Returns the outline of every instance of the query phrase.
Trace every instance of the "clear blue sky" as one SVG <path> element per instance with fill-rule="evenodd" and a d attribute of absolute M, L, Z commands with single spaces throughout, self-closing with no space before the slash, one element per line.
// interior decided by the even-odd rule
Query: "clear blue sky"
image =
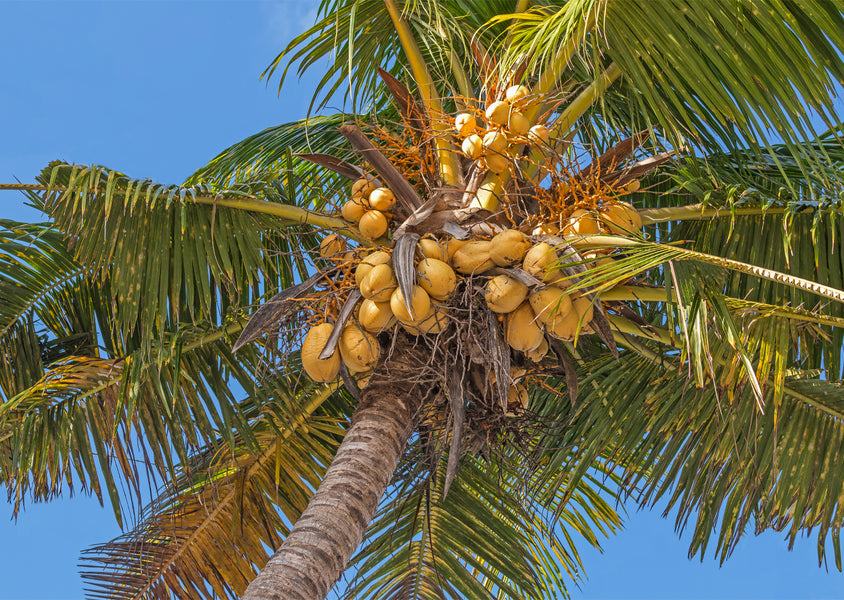
<path fill-rule="evenodd" d="M 257 76 L 289 38 L 312 22 L 317 2 L 128 1 L 54 2 L 0 0 L 0 182 L 30 181 L 52 159 L 108 165 L 134 176 L 176 184 L 228 145 L 266 127 L 304 116 L 315 80 L 291 81 L 279 99 L 274 81 L 268 88 Z M 801 540 L 794 552 L 788 552 L 782 535 L 770 533 L 755 538 L 751 531 L 730 560 L 721 569 L 713 558 L 687 560 L 688 539 L 677 539 L 672 522 L 651 513 L 633 513 L 624 532 L 604 543 L 604 554 L 584 551 L 589 582 L 573 596 L 578 599 L 647 598 L 844 598 L 844 575 L 818 568 L 814 539 Z M 15 523 L 0 490 L 0 600 L 82 598 L 82 584 L 75 570 L 80 550 L 120 534 L 110 509 L 89 498 L 62 499 L 47 505 L 30 505 Z M 40 215 L 23 207 L 20 193 L 0 192 L 0 217 L 36 221 Z"/>

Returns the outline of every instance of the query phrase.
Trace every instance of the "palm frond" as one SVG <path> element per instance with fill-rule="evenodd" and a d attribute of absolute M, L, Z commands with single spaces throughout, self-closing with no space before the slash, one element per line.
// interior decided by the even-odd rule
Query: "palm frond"
<path fill-rule="evenodd" d="M 206 449 L 196 455 L 182 468 L 178 479 L 146 508 L 144 517 L 135 529 L 116 539 L 83 552 L 81 566 L 88 598 L 170 598 L 174 592 L 181 598 L 237 598 L 281 542 L 289 528 L 306 506 L 337 446 L 343 430 L 339 425 L 348 411 L 347 400 L 332 400 L 330 410 L 319 409 L 335 390 L 331 388 L 308 389 L 295 396 L 286 396 L 284 381 L 267 382 L 275 388 L 275 402 L 287 406 L 285 422 L 261 424 L 255 432 L 258 442 L 256 452 L 241 444 L 218 452 Z"/>
<path fill-rule="evenodd" d="M 601 496 L 602 485 L 595 480 L 583 479 L 566 497 L 550 495 L 545 504 L 532 502 L 522 495 L 531 486 L 520 450 L 488 460 L 475 456 L 465 456 L 447 496 L 443 497 L 448 460 L 443 456 L 433 477 L 412 464 L 407 466 L 370 527 L 365 544 L 351 563 L 357 572 L 346 594 L 347 598 L 526 598 L 556 598 L 568 596 L 567 583 L 581 581 L 582 567 L 575 544 L 577 538 L 597 546 L 599 542 L 596 532 L 608 534 L 620 526 L 620 519 Z M 564 515 L 555 526 L 552 518 L 556 508 Z"/>

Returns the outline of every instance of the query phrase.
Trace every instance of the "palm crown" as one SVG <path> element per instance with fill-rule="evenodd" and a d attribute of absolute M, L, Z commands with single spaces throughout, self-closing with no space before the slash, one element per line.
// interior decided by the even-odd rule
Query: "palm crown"
<path fill-rule="evenodd" d="M 92 550 L 84 558 L 93 594 L 123 597 L 239 596 L 268 559 L 267 548 L 282 548 L 245 595 L 254 598 L 273 586 L 272 574 L 297 582 L 298 572 L 317 566 L 323 581 L 295 583 L 308 598 L 325 594 L 339 575 L 387 489 L 354 564 L 357 573 L 348 593 L 360 597 L 554 597 L 580 569 L 574 533 L 593 543 L 620 524 L 605 494 L 630 494 L 645 505 L 666 497 L 681 523 L 693 519 L 692 552 L 713 543 L 723 559 L 752 520 L 757 529 L 817 530 L 821 559 L 829 537 L 839 569 L 842 475 L 834 464 L 842 445 L 842 264 L 838 168 L 842 151 L 830 98 L 831 78 L 841 81 L 841 13 L 837 3 L 409 3 L 399 8 L 392 0 L 323 3 L 323 19 L 280 54 L 267 75 L 288 59 L 307 69 L 333 50 L 339 58 L 325 74 L 314 106 L 321 107 L 348 81 L 358 115 L 322 115 L 262 132 L 221 153 L 181 187 L 131 179 L 111 169 L 51 164 L 29 194 L 51 224 L 27 225 L 3 221 L 0 405 L 0 474 L 17 503 L 51 498 L 69 485 L 108 494 L 120 520 L 126 499 L 118 493 L 119 480 L 138 493 L 135 454 L 167 486 L 128 535 Z M 371 497 L 330 570 L 315 549 L 310 560 L 291 566 L 286 558 L 302 535 L 291 532 L 315 488 L 325 481 L 296 528 L 322 525 L 318 519 L 352 487 L 364 487 Z M 362 280 L 376 250 L 388 254 L 387 285 Z M 340 472 L 346 456 L 376 478 L 361 483 Z M 362 293 L 383 319 L 367 329 Z M 307 347 L 310 327 L 327 322 L 324 337 Z M 384 431 L 384 440 L 360 442 L 367 425 Z M 497 297 L 494 287 L 516 288 L 518 297 Z M 445 263 L 444 277 L 424 269 Z"/>

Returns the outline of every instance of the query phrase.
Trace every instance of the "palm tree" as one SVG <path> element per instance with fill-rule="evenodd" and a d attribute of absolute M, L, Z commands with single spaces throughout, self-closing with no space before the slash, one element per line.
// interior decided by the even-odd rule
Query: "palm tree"
<path fill-rule="evenodd" d="M 336 52 L 316 97 L 320 110 L 348 80 L 359 114 L 321 116 L 261 132 L 226 150 L 182 186 L 162 186 L 99 167 L 51 164 L 30 192 L 32 201 L 52 218 L 46 226 L 3 222 L 0 343 L 3 352 L 0 475 L 15 498 L 49 499 L 75 480 L 99 495 L 104 487 L 121 519 L 115 470 L 139 498 L 134 449 L 168 486 L 128 535 L 90 551 L 85 566 L 95 597 L 325 597 L 366 533 L 348 594 L 363 597 L 554 597 L 580 569 L 572 533 L 592 543 L 619 523 L 602 494 L 619 493 L 647 506 L 665 497 L 681 525 L 693 527 L 691 552 L 703 552 L 712 540 L 723 561 L 752 521 L 757 530 L 818 531 L 819 560 L 830 540 L 839 570 L 842 478 L 834 462 L 842 447 L 842 277 L 839 164 L 843 154 L 830 94 L 844 73 L 839 3 L 635 2 L 485 3 L 364 1 L 325 3 L 321 20 L 277 58 L 267 75 L 289 58 L 303 69 Z M 450 236 L 478 241 L 514 228 L 554 248 L 553 261 L 532 272 L 505 263 L 494 273 L 530 287 L 532 316 L 516 331 L 514 314 L 501 323 L 482 298 L 491 272 L 466 256 L 448 259 L 461 272 L 432 335 L 415 319 L 366 339 L 382 355 L 366 383 L 346 351 L 342 384 L 306 384 L 298 350 L 306 328 L 326 320 L 340 334 L 358 302 L 352 267 L 364 251 L 327 251 L 326 232 L 336 232 L 357 247 L 390 249 L 400 297 L 412 297 L 420 234 L 456 247 Z M 397 200 L 388 238 L 338 215 L 352 182 L 366 175 L 386 184 Z M 506 146 L 464 151 L 457 146 L 476 131 L 510 136 Z M 515 340 L 540 313 L 545 354 Z M 570 299 L 580 300 L 573 329 L 563 332 L 557 319 Z M 476 117 L 462 132 L 454 129 L 456 112 Z M 491 104 L 513 88 L 502 119 Z M 344 342 L 334 338 L 315 349 L 328 355 Z M 248 392 L 244 401 L 234 399 L 232 377 Z M 532 389 L 526 401 L 517 378 Z"/>

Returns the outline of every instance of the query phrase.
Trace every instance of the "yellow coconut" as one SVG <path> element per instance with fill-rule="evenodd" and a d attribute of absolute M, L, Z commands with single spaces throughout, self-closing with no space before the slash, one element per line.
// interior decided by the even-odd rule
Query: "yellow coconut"
<path fill-rule="evenodd" d="M 507 136 L 503 133 L 499 131 L 491 131 L 484 135 L 482 142 L 483 150 L 483 156 L 488 157 L 491 155 L 504 155 L 507 153 L 509 142 Z"/>
<path fill-rule="evenodd" d="M 486 109 L 486 118 L 489 123 L 495 126 L 503 127 L 507 125 L 510 109 L 510 104 L 505 101 L 495 101 Z"/>
<path fill-rule="evenodd" d="M 601 227 L 597 216 L 589 210 L 578 209 L 571 214 L 568 221 L 564 226 L 562 230 L 562 234 L 567 237 L 582 235 L 593 235 L 601 232 Z"/>
<path fill-rule="evenodd" d="M 546 146 L 550 144 L 550 134 L 547 128 L 543 125 L 533 125 L 528 132 L 528 139 L 532 144 Z"/>
<path fill-rule="evenodd" d="M 635 179 L 627 183 L 625 187 L 627 191 L 632 193 L 637 191 L 641 188 L 641 184 L 639 180 Z"/>
<path fill-rule="evenodd" d="M 464 154 L 469 158 L 473 160 L 476 160 L 482 157 L 483 153 L 483 139 L 477 134 L 471 134 L 462 141 L 461 148 Z"/>
<path fill-rule="evenodd" d="M 365 389 L 369 383 L 372 377 L 373 371 L 369 371 L 364 373 L 360 373 L 356 375 L 355 380 L 358 387 L 361 390 Z"/>
<path fill-rule="evenodd" d="M 419 240 L 417 247 L 418 252 L 425 258 L 430 258 L 439 260 L 444 262 L 448 262 L 448 255 L 444 245 L 434 238 L 425 237 Z"/>
<path fill-rule="evenodd" d="M 419 323 L 428 316 L 431 309 L 431 301 L 429 296 L 421 286 L 416 285 L 412 287 L 411 304 L 412 312 L 408 310 L 405 300 L 400 288 L 395 289 L 390 298 L 390 307 L 397 320 L 401 323 L 415 325 Z"/>
<path fill-rule="evenodd" d="M 491 311 L 498 313 L 509 313 L 516 309 L 525 299 L 529 289 L 521 282 L 507 275 L 499 275 L 490 279 L 485 288 L 485 299 Z"/>
<path fill-rule="evenodd" d="M 446 329 L 450 323 L 450 321 L 446 310 L 442 308 L 435 308 L 433 304 L 427 316 L 415 325 L 406 324 L 402 323 L 401 326 L 407 331 L 413 335 L 417 335 L 428 334 L 435 335 L 440 333 Z"/>
<path fill-rule="evenodd" d="M 509 118 L 508 125 L 508 131 L 516 135 L 521 136 L 527 135 L 531 127 L 530 122 L 523 113 L 516 111 L 512 111 Z"/>
<path fill-rule="evenodd" d="M 373 178 L 370 176 L 366 176 L 355 181 L 352 186 L 352 197 L 368 197 L 371 192 L 375 189 L 376 185 Z"/>
<path fill-rule="evenodd" d="M 366 208 L 360 199 L 352 198 L 343 205 L 341 212 L 344 219 L 353 223 L 358 223 L 366 210 Z"/>
<path fill-rule="evenodd" d="M 594 314 L 594 304 L 587 296 L 580 296 L 572 301 L 572 309 L 577 315 L 582 327 L 588 324 L 593 320 Z"/>
<path fill-rule="evenodd" d="M 543 337 L 542 342 L 538 347 L 533 350 L 526 352 L 526 356 L 532 361 L 537 363 L 541 361 L 547 354 L 549 350 L 549 346 L 546 338 Z"/>
<path fill-rule="evenodd" d="M 385 187 L 381 187 L 372 191 L 369 197 L 369 203 L 372 208 L 382 212 L 391 210 L 395 203 L 395 197 L 392 191 Z"/>
<path fill-rule="evenodd" d="M 361 372 L 370 370 L 374 368 L 380 356 L 380 346 L 375 336 L 363 330 L 355 324 L 347 324 L 343 330 L 338 346 L 342 360 L 351 372 Z"/>
<path fill-rule="evenodd" d="M 319 250 L 320 254 L 323 258 L 337 257 L 346 251 L 346 240 L 335 234 L 330 234 L 321 241 Z"/>
<path fill-rule="evenodd" d="M 467 244 L 471 240 L 459 240 L 451 236 L 449 236 L 445 241 L 445 248 L 447 255 L 449 264 L 453 265 L 453 256 L 463 245 Z"/>
<path fill-rule="evenodd" d="M 497 266 L 511 266 L 522 260 L 527 250 L 531 247 L 531 243 L 525 234 L 518 230 L 514 229 L 509 229 L 498 233 L 494 236 L 490 242 L 490 258 Z"/>
<path fill-rule="evenodd" d="M 417 269 L 417 282 L 419 286 L 427 292 L 429 296 L 438 300 L 445 300 L 452 292 L 456 285 L 456 276 L 454 271 L 447 263 L 437 259 L 427 258 L 419 262 Z"/>
<path fill-rule="evenodd" d="M 388 222 L 383 212 L 376 210 L 367 210 L 362 216 L 359 223 L 359 228 L 362 234 L 367 238 L 371 240 L 377 239 L 386 233 L 388 226 Z"/>
<path fill-rule="evenodd" d="M 524 256 L 523 265 L 524 270 L 546 283 L 554 283 L 560 281 L 563 277 L 562 273 L 554 269 L 558 258 L 555 249 L 549 244 L 544 242 L 540 242 L 529 249 Z"/>
<path fill-rule="evenodd" d="M 473 133 L 476 127 L 476 121 L 475 117 L 472 113 L 464 112 L 456 115 L 455 120 L 455 127 L 460 137 L 465 137 Z"/>
<path fill-rule="evenodd" d="M 391 259 L 391 255 L 389 253 L 382 251 L 376 251 L 365 256 L 357 267 L 355 273 L 355 277 L 356 285 L 360 287 L 363 279 L 375 265 L 389 263 Z"/>
<path fill-rule="evenodd" d="M 505 93 L 506 100 L 511 104 L 515 104 L 525 98 L 529 95 L 529 90 L 526 86 L 520 85 L 509 86 Z"/>
<path fill-rule="evenodd" d="M 389 300 L 393 292 L 397 287 L 397 282 L 394 274 L 390 266 L 386 264 L 379 264 L 372 267 L 363 279 L 360 285 L 361 294 L 366 298 L 378 302 L 385 302 Z"/>
<path fill-rule="evenodd" d="M 572 302 L 564 290 L 553 286 L 544 288 L 530 295 L 529 301 L 538 321 L 544 325 L 548 326 L 560 318 L 565 316 L 572 312 Z"/>
<path fill-rule="evenodd" d="M 340 369 L 340 355 L 335 351 L 329 359 L 322 359 L 318 358 L 335 327 L 329 323 L 322 323 L 311 328 L 306 335 L 301 348 L 301 358 L 304 369 L 310 378 L 317 382 L 327 382 L 336 378 Z"/>
<path fill-rule="evenodd" d="M 504 172 L 510 167 L 510 162 L 507 155 L 499 154 L 486 154 L 482 160 L 484 161 L 486 169 L 494 173 L 499 174 Z M 484 166 L 480 167 L 484 169 Z"/>
<path fill-rule="evenodd" d="M 524 302 L 506 317 L 506 329 L 505 336 L 509 345 L 514 349 L 518 351 L 525 352 L 530 351 L 538 347 L 542 342 L 544 338 L 543 333 L 535 319 L 535 315 L 529 302 Z"/>
<path fill-rule="evenodd" d="M 601 221 L 610 229 L 611 233 L 618 235 L 629 235 L 639 231 L 642 227 L 642 221 L 636 209 L 629 203 L 621 201 L 615 201 L 604 206 L 600 214 Z"/>
<path fill-rule="evenodd" d="M 490 242 L 477 240 L 473 240 L 462 245 L 454 254 L 452 258 L 452 264 L 455 270 L 462 274 L 482 274 L 496 265 L 489 257 Z"/>
<path fill-rule="evenodd" d="M 516 383 L 510 387 L 508 395 L 507 406 L 507 411 L 512 411 L 520 409 L 524 409 L 528 406 L 529 396 L 527 390 L 522 384 Z"/>
<path fill-rule="evenodd" d="M 572 340 L 576 334 L 579 320 L 577 313 L 573 309 L 568 313 L 561 316 L 557 316 L 545 325 L 546 331 L 554 337 L 563 340 Z"/>
<path fill-rule="evenodd" d="M 556 223 L 544 223 L 535 227 L 532 231 L 532 235 L 556 235 L 560 230 Z"/>
<path fill-rule="evenodd" d="M 377 333 L 393 325 L 395 321 L 389 302 L 375 302 L 369 299 L 364 299 L 359 306 L 357 318 L 363 328 L 368 331 Z"/>

